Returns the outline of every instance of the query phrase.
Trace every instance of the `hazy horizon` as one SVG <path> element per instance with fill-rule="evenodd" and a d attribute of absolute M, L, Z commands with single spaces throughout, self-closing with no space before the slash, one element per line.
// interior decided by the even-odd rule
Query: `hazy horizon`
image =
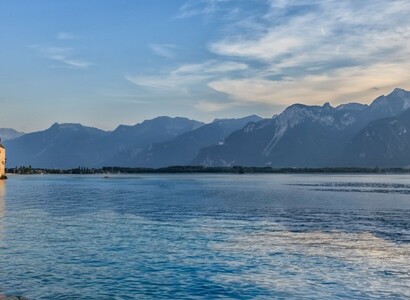
<path fill-rule="evenodd" d="M 294 103 L 321 105 L 327 101 L 334 105 L 349 102 L 370 103 L 377 96 L 391 92 L 395 87 L 410 89 L 409 53 L 410 3 L 404 0 L 386 1 L 334 1 L 276 0 L 232 1 L 228 0 L 122 1 L 19 1 L 3 0 L 0 12 L 0 37 L 3 41 L 0 74 L 0 126 L 27 132 L 45 129 L 55 122 L 64 123 L 78 123 L 110 131 L 120 124 L 134 124 L 162 115 L 186 117 L 208 123 L 216 118 L 237 118 L 252 114 L 268 117 L 280 112 L 287 106 Z"/>

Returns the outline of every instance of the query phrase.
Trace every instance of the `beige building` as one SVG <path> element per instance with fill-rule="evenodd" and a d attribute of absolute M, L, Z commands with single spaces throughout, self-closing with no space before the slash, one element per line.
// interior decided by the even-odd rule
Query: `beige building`
<path fill-rule="evenodd" d="M 6 176 L 5 170 L 6 162 L 6 150 L 2 144 L 0 144 L 0 179 L 4 179 Z"/>

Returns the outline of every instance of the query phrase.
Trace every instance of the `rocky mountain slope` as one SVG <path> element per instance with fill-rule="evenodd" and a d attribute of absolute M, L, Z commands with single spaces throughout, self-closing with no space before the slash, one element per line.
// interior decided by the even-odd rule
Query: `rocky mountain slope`
<path fill-rule="evenodd" d="M 346 146 L 357 133 L 372 121 L 379 119 L 398 115 L 410 107 L 410 92 L 400 89 L 396 89 L 387 96 L 382 96 L 374 100 L 370 106 L 353 103 L 333 107 L 328 104 L 321 106 L 309 106 L 298 104 L 290 106 L 281 113 L 271 119 L 249 124 L 242 129 L 231 134 L 222 145 L 215 145 L 202 149 L 199 155 L 191 163 L 212 166 L 230 166 L 235 165 L 256 166 L 291 167 L 317 167 L 341 165 L 350 165 L 350 162 L 342 157 L 343 150 Z"/>
<path fill-rule="evenodd" d="M 410 167 L 410 109 L 407 109 L 406 111 L 395 117 L 386 118 L 377 120 L 370 123 L 357 134 L 353 138 L 347 145 L 341 156 L 341 165 L 348 164 L 352 166 L 365 167 Z"/>

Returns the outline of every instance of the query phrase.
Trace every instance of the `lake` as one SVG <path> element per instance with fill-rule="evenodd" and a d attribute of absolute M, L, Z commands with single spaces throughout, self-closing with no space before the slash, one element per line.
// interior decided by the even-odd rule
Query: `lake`
<path fill-rule="evenodd" d="M 181 175 L 87 176 L 44 175 L 32 176 L 12 176 L 6 181 L 0 181 L 0 294 L 22 295 L 30 299 L 368 299 L 410 299 L 410 175 L 281 175 L 277 174 L 257 175 Z"/>

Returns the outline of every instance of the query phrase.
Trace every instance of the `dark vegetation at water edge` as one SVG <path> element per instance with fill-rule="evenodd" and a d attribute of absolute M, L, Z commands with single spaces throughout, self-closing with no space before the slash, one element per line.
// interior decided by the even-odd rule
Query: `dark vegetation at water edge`
<path fill-rule="evenodd" d="M 105 167 L 97 169 L 93 169 L 81 167 L 70 169 L 45 169 L 39 168 L 23 167 L 8 169 L 6 171 L 11 174 L 181 174 L 194 173 L 217 174 L 225 173 L 228 174 L 297 174 L 320 173 L 352 173 L 375 174 L 387 174 L 391 173 L 400 174 L 410 174 L 410 169 L 404 168 L 366 168 L 346 167 L 340 168 L 336 167 L 322 168 L 283 168 L 261 167 L 245 167 L 241 166 L 227 167 L 215 167 L 193 166 L 169 166 L 171 167 L 159 168 L 146 168 L 114 167 Z"/>
<path fill-rule="evenodd" d="M 33 168 L 30 166 L 19 166 L 21 167 L 10 168 L 6 168 L 6 173 L 11 174 L 33 175 L 38 174 L 101 174 L 108 173 L 102 169 L 88 168 L 82 167 L 67 169 L 61 169 L 39 168 Z"/>

